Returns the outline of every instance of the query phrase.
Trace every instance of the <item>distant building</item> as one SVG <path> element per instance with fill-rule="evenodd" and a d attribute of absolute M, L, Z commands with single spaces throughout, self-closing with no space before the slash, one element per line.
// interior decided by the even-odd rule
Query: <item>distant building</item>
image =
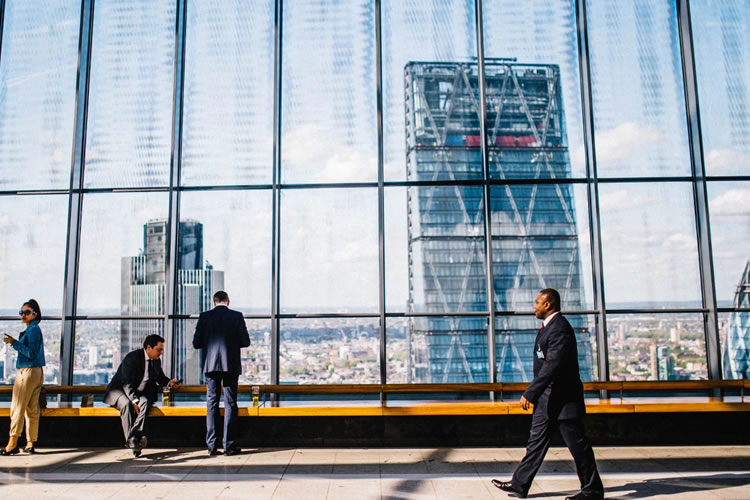
<path fill-rule="evenodd" d="M 561 292 L 563 309 L 583 309 L 585 304 L 573 189 L 570 185 L 537 181 L 571 177 L 558 66 L 487 59 L 486 67 L 487 112 L 490 176 L 496 179 L 529 180 L 523 183 L 491 187 L 491 216 L 495 309 L 499 311 L 531 310 L 538 290 L 549 286 Z M 476 63 L 409 62 L 405 67 L 406 147 L 407 180 L 412 181 L 470 181 L 464 185 L 434 185 L 409 188 L 407 197 L 409 289 L 409 313 L 473 312 L 487 310 L 483 189 L 475 181 L 483 179 Z M 489 381 L 487 325 L 485 317 L 410 317 L 408 346 L 409 382 L 443 383 L 482 382 Z M 541 323 L 532 316 L 497 316 L 496 321 L 496 352 L 498 380 L 508 382 L 530 381 L 533 377 L 533 343 Z M 568 317 L 578 334 L 579 363 L 583 380 L 593 380 L 593 351 L 584 317 Z"/>
<path fill-rule="evenodd" d="M 730 313 L 728 330 L 723 347 L 723 375 L 725 379 L 750 379 L 750 312 L 744 311 L 737 311 Z M 742 308 L 746 309 L 750 308 L 750 260 L 748 260 L 736 291 L 733 303 L 733 307 L 738 309 Z"/>
<path fill-rule="evenodd" d="M 122 258 L 121 312 L 122 316 L 163 316 L 166 297 L 167 230 L 165 220 L 154 220 L 144 224 L 144 250 L 141 255 Z M 212 297 L 215 292 L 224 288 L 224 271 L 214 270 L 212 266 L 203 260 L 203 228 L 200 222 L 188 220 L 180 223 L 177 261 L 178 265 L 176 303 L 176 310 L 181 314 L 197 314 L 212 307 Z M 202 382 L 199 357 L 192 347 L 193 321 L 178 319 L 175 323 L 174 349 L 178 364 L 171 372 L 188 384 L 198 384 Z M 154 333 L 164 336 L 163 320 L 159 319 L 121 320 L 121 330 L 120 359 L 129 352 L 142 346 L 143 341 L 147 335 Z M 169 367 L 170 361 L 165 359 L 165 365 Z"/>

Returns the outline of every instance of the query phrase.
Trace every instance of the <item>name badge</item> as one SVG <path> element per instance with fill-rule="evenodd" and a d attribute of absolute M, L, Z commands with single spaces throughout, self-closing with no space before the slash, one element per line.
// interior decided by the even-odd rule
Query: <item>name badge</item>
<path fill-rule="evenodd" d="M 544 354 L 541 349 L 539 345 L 536 353 L 538 359 L 544 359 Z"/>

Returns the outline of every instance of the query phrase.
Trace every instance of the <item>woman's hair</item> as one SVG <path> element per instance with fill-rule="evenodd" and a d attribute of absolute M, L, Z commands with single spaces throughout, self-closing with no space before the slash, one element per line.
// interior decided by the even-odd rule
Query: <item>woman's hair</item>
<path fill-rule="evenodd" d="M 35 318 L 37 322 L 41 322 L 42 320 L 42 315 L 39 304 L 38 303 L 35 299 L 30 299 L 21 306 L 27 306 L 31 308 L 36 314 L 36 318 Z"/>

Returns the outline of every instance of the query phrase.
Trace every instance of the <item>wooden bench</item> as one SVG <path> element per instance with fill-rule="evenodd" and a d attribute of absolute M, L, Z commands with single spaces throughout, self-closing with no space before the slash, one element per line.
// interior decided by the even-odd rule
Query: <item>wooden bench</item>
<path fill-rule="evenodd" d="M 506 415 L 531 414 L 531 410 L 523 411 L 518 403 L 519 394 L 528 386 L 524 383 L 498 383 L 494 384 L 399 384 L 303 385 L 239 385 L 239 392 L 243 394 L 257 393 L 262 399 L 259 406 L 240 406 L 239 415 L 245 417 L 376 416 L 481 415 Z M 750 401 L 745 400 L 744 393 L 750 386 L 750 380 L 700 381 L 638 381 L 586 382 L 583 389 L 588 392 L 599 391 L 617 392 L 619 397 L 612 399 L 586 398 L 587 412 L 593 414 L 614 413 L 733 412 L 750 412 Z M 84 407 L 70 403 L 52 404 L 42 410 L 42 416 L 73 417 L 116 417 L 120 414 L 113 408 L 104 406 Z M 264 396 L 285 394 L 312 395 L 379 394 L 379 400 L 366 400 L 274 402 Z M 206 411 L 204 404 L 197 402 L 163 406 L 157 404 L 151 411 L 150 416 L 187 417 L 205 417 Z M 389 399 L 387 395 L 432 394 L 439 393 L 485 393 L 488 400 L 405 400 Z M 106 386 L 68 386 L 46 385 L 47 394 L 83 395 L 88 394 L 103 394 Z M 709 391 L 730 389 L 739 395 L 728 397 L 658 395 L 664 391 Z M 183 386 L 173 392 L 183 394 L 205 394 L 205 385 Z M 654 393 L 653 396 L 628 397 L 627 392 Z M 10 395 L 12 386 L 0 386 L 0 394 Z M 9 407 L 0 407 L 0 417 L 9 417 Z M 495 395 L 494 401 L 489 397 Z"/>

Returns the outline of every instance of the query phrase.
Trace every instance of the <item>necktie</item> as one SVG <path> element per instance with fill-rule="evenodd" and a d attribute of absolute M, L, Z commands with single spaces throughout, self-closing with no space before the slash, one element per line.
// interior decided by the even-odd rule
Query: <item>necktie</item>
<path fill-rule="evenodd" d="M 149 382 L 151 383 L 155 383 L 155 365 L 153 362 L 153 360 L 149 359 L 148 362 L 148 372 Z"/>

